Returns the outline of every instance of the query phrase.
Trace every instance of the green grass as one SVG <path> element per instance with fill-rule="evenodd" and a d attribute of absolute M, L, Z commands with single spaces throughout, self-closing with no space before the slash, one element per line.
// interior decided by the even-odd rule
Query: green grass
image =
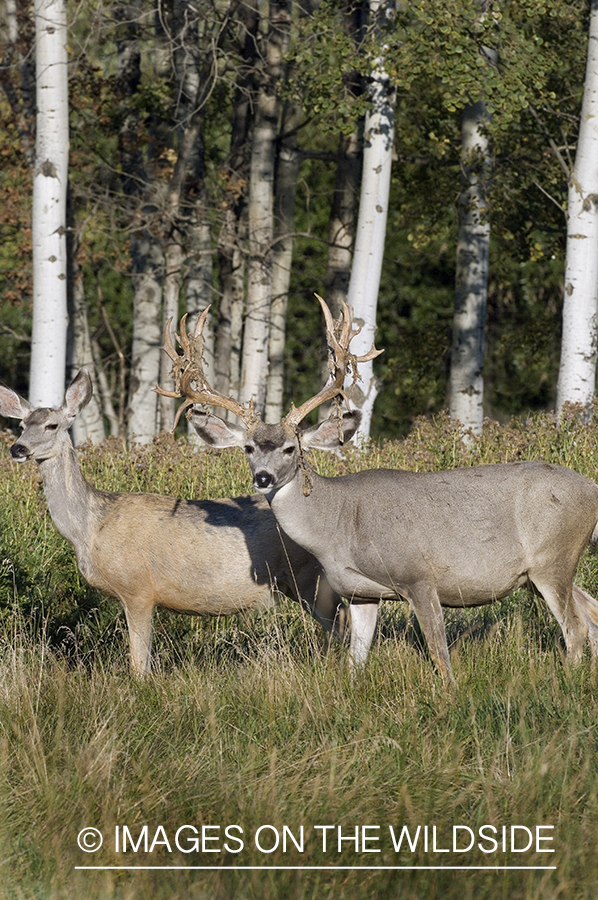
<path fill-rule="evenodd" d="M 352 680 L 343 648 L 329 644 L 317 626 L 289 601 L 264 614 L 203 621 L 166 613 L 156 616 L 156 672 L 141 682 L 128 676 L 126 630 L 118 604 L 87 587 L 76 571 L 72 550 L 52 529 L 34 465 L 17 466 L 8 459 L 6 435 L 0 465 L 0 898 L 67 898 L 291 898 L 594 898 L 598 884 L 598 670 L 589 657 L 573 668 L 564 663 L 559 628 L 541 603 L 523 591 L 490 607 L 446 614 L 457 688 L 448 691 L 434 671 L 404 603 L 383 603 L 376 642 L 367 668 Z M 598 470 L 597 429 L 540 418 L 520 426 L 491 426 L 472 451 L 464 451 L 448 421 L 420 422 L 406 441 L 350 453 L 344 460 L 317 455 L 318 470 L 332 474 L 380 464 L 422 469 L 519 458 L 550 458 L 591 475 Z M 220 496 L 247 492 L 249 479 L 242 454 L 195 453 L 184 442 L 165 439 L 131 452 L 115 441 L 80 453 L 86 475 L 99 487 L 114 490 L 156 490 L 186 496 Z M 552 826 L 552 852 L 432 852 L 432 826 L 437 827 L 437 847 L 448 847 L 456 825 L 478 830 L 481 826 Z M 430 850 L 394 852 L 389 826 L 403 827 L 429 826 Z M 437 866 L 555 865 L 557 870 L 455 871 L 359 869 L 355 866 Z M 174 837 L 182 826 L 204 827 L 218 853 L 180 851 Z M 598 595 L 598 561 L 588 551 L 578 571 L 578 583 Z M 218 866 L 217 870 L 82 871 L 82 866 Z M 105 843 L 97 853 L 83 853 L 76 836 L 90 825 L 103 833 Z M 338 828 L 345 839 L 366 825 L 375 852 L 357 852 L 348 840 L 337 848 Z M 303 853 L 288 839 L 287 851 L 265 852 L 286 826 L 298 841 L 303 827 Z M 114 828 L 127 827 L 140 849 L 116 852 Z M 240 845 L 223 833 L 232 824 L 242 828 L 243 851 L 233 853 Z M 324 853 L 320 826 L 332 826 Z M 234 870 L 232 866 L 268 866 L 268 870 Z M 253 842 L 261 827 L 263 852 Z M 352 866 L 334 871 L 307 866 Z"/>

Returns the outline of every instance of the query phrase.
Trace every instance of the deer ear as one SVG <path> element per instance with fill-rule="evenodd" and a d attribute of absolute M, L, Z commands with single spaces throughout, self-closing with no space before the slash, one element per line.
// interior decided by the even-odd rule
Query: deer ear
<path fill-rule="evenodd" d="M 11 418 L 23 419 L 31 410 L 30 404 L 15 392 L 4 386 L 0 385 L 0 415 Z"/>
<path fill-rule="evenodd" d="M 221 449 L 236 446 L 243 446 L 247 436 L 247 427 L 233 423 L 229 423 L 218 417 L 208 413 L 193 409 L 189 418 L 196 432 L 203 441 L 210 446 Z"/>
<path fill-rule="evenodd" d="M 92 396 L 93 390 L 91 379 L 86 369 L 81 369 L 77 375 L 66 390 L 65 399 L 62 405 L 62 410 L 68 418 L 74 418 L 89 402 Z"/>
<path fill-rule="evenodd" d="M 358 409 L 344 413 L 342 419 L 329 418 L 317 425 L 306 428 L 300 434 L 301 443 L 306 449 L 311 448 L 327 450 L 332 450 L 342 446 L 352 438 L 359 426 L 361 419 L 361 413 Z"/>

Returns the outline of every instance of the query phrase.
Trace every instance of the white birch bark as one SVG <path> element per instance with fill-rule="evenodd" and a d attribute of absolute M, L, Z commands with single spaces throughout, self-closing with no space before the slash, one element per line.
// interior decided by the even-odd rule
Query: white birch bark
<path fill-rule="evenodd" d="M 139 443 L 150 443 L 159 427 L 158 395 L 153 391 L 159 377 L 162 334 L 162 286 L 163 256 L 155 238 L 145 233 L 131 236 L 132 255 L 134 271 L 134 317 L 127 425 L 127 435 L 129 440 Z"/>
<path fill-rule="evenodd" d="M 17 10 L 16 0 L 4 0 L 4 4 L 6 21 L 6 28 L 8 40 L 11 44 L 16 44 L 18 37 Z"/>
<path fill-rule="evenodd" d="M 98 398 L 101 398 L 101 409 L 107 420 L 109 425 L 109 433 L 113 436 L 118 436 L 122 433 L 121 422 L 114 406 L 113 399 L 113 388 L 110 384 L 102 363 L 102 353 L 98 341 L 92 338 L 91 347 L 97 380 L 97 390 Z M 95 382 L 94 384 L 94 397 L 96 393 Z M 122 407 L 124 408 L 124 395 Z"/>
<path fill-rule="evenodd" d="M 58 407 L 63 400 L 65 384 L 67 326 L 67 279 L 66 212 L 69 144 L 66 6 L 63 0 L 35 0 L 37 130 L 32 222 L 33 238 L 33 311 L 31 365 L 29 400 L 34 407 L 43 406 Z"/>
<path fill-rule="evenodd" d="M 383 258 L 388 208 L 393 146 L 395 91 L 384 69 L 384 46 L 380 45 L 380 55 L 374 65 L 370 88 L 372 104 L 365 121 L 362 179 L 355 245 L 347 303 L 353 310 L 355 324 L 361 326 L 361 333 L 352 341 L 351 348 L 356 355 L 364 355 L 370 348 L 375 339 L 377 303 Z M 374 402 L 379 390 L 373 372 L 373 363 L 370 361 L 359 365 L 360 381 L 351 390 L 351 399 L 362 412 L 362 419 L 358 435 L 361 440 L 367 440 L 369 436 Z M 390 15 L 392 7 L 386 0 L 370 0 L 370 13 L 372 22 L 379 21 L 380 16 Z"/>
<path fill-rule="evenodd" d="M 483 422 L 483 378 L 490 230 L 490 224 L 486 213 L 487 193 L 491 164 L 488 137 L 484 130 L 489 118 L 484 101 L 479 101 L 466 107 L 463 113 L 461 151 L 462 177 L 462 191 L 460 199 L 452 347 L 449 383 L 449 408 L 451 417 L 457 419 L 465 429 L 480 434 Z"/>
<path fill-rule="evenodd" d="M 569 181 L 567 215 L 567 235 L 561 356 L 557 390 L 557 416 L 561 416 L 565 403 L 581 403 L 587 420 L 595 390 L 598 332 L 598 61 L 598 0 L 591 0 L 591 11 L 586 73 L 575 162 Z"/>
<path fill-rule="evenodd" d="M 236 210 L 232 208 L 226 209 L 224 223 L 219 236 L 218 247 L 218 263 L 221 297 L 218 313 L 218 323 L 214 350 L 215 388 L 221 393 L 238 399 L 241 361 L 244 299 L 243 297 L 245 268 L 243 255 L 240 248 L 243 236 L 242 222 Z M 223 416 L 228 417 L 230 412 L 224 411 Z"/>
<path fill-rule="evenodd" d="M 355 224 L 359 186 L 362 133 L 361 129 L 357 129 L 349 135 L 340 135 L 337 157 L 337 169 L 334 193 L 328 227 L 328 248 L 325 296 L 326 302 L 336 317 L 342 308 L 342 301 L 347 301 L 351 271 L 352 252 L 355 235 Z"/>
<path fill-rule="evenodd" d="M 283 71 L 284 55 L 288 47 L 291 11 L 291 0 L 271 0 L 265 78 L 258 95 L 253 135 L 250 168 L 249 212 L 249 256 L 247 298 L 239 399 L 243 404 L 253 398 L 259 415 L 264 413 L 267 380 L 270 319 L 270 308 L 272 297 L 272 252 L 274 221 L 274 176 L 276 143 L 280 102 L 278 94 L 278 83 Z"/>
<path fill-rule="evenodd" d="M 157 30 L 162 35 L 164 47 L 163 64 L 167 73 L 173 64 L 176 80 L 177 105 L 175 113 L 177 158 L 167 190 L 165 214 L 165 271 L 163 321 L 173 320 L 171 332 L 177 328 L 181 287 L 185 286 L 189 330 L 193 329 L 196 315 L 212 302 L 212 268 L 210 223 L 205 211 L 206 207 L 202 137 L 201 132 L 202 112 L 208 87 L 202 65 L 198 28 L 200 16 L 197 7 L 188 0 L 174 0 L 170 28 L 163 32 L 161 16 Z M 171 398 L 159 397 L 161 430 L 169 430 L 174 420 L 175 403 Z M 213 331 L 210 318 L 204 331 L 204 360 L 208 371 L 213 363 Z M 161 354 L 160 382 L 167 385 L 170 376 L 171 363 L 166 354 Z M 189 433 L 196 439 L 196 432 L 189 423 Z"/>
<path fill-rule="evenodd" d="M 187 225 L 187 275 L 185 280 L 186 294 L 186 308 L 189 330 L 195 327 L 198 314 L 212 303 L 213 258 L 210 221 L 205 213 L 204 197 L 200 196 L 195 206 L 191 222 Z M 213 311 L 210 310 L 203 332 L 203 356 L 205 368 L 211 380 L 215 369 L 215 343 Z M 189 420 L 187 426 L 187 437 L 199 450 L 205 450 L 206 446 Z"/>
<path fill-rule="evenodd" d="M 217 244 L 217 279 L 220 297 L 218 307 L 215 340 L 215 388 L 221 393 L 239 399 L 246 262 L 245 258 L 247 186 L 249 182 L 249 162 L 247 150 L 252 105 L 254 73 L 257 69 L 256 60 L 258 48 L 259 20 L 259 0 L 247 0 L 240 9 L 240 22 L 244 32 L 242 63 L 237 72 L 236 88 L 232 112 L 230 148 L 226 164 L 226 190 L 222 200 L 223 218 Z M 229 411 L 223 411 L 224 418 L 232 416 Z"/>
<path fill-rule="evenodd" d="M 264 410 L 268 359 L 270 308 L 272 293 L 272 255 L 274 187 L 274 156 L 278 103 L 277 98 L 262 94 L 258 103 L 257 118 L 254 128 L 250 169 L 249 216 L 249 252 L 246 314 L 244 331 L 241 379 L 239 397 L 244 404 L 254 397 L 259 414 Z"/>
<path fill-rule="evenodd" d="M 273 254 L 272 295 L 269 342 L 269 362 L 265 414 L 265 421 L 271 423 L 279 422 L 283 414 L 284 367 L 287 310 L 294 242 L 293 238 L 297 185 L 301 156 L 297 148 L 296 132 L 301 120 L 301 112 L 298 106 L 288 103 L 283 117 L 282 132 L 290 136 L 282 143 L 278 154 L 275 190 L 275 228 Z"/>

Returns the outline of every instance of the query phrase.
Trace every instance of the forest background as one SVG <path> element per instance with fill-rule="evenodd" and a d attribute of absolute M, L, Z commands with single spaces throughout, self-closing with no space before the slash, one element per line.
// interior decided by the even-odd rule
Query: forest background
<path fill-rule="evenodd" d="M 316 344 L 321 325 L 315 290 L 336 306 L 347 295 L 359 194 L 364 115 L 368 107 L 368 81 L 380 55 L 380 34 L 368 19 L 368 4 L 335 1 L 318 3 L 190 0 L 92 2 L 67 4 L 70 108 L 69 257 L 70 366 L 74 372 L 84 361 L 94 371 L 101 427 L 113 434 L 143 433 L 132 414 L 141 406 L 135 340 L 141 339 L 157 361 L 165 315 L 197 311 L 212 302 L 212 338 L 208 350 L 218 390 L 236 392 L 243 356 L 243 320 L 252 285 L 282 273 L 282 287 L 270 286 L 270 376 L 278 408 L 302 399 L 317 389 L 324 353 Z M 383 32 L 384 66 L 395 95 L 392 179 L 377 321 L 377 345 L 386 349 L 374 367 L 381 383 L 371 435 L 391 439 L 407 432 L 415 417 L 445 407 L 451 343 L 461 172 L 461 124 L 465 106 L 483 95 L 493 164 L 487 204 L 491 224 L 484 377 L 486 414 L 501 419 L 554 405 L 559 355 L 565 254 L 567 189 L 575 153 L 586 58 L 589 6 L 586 0 L 505 2 L 415 0 L 394 6 Z M 0 380 L 27 396 L 31 342 L 31 200 L 35 139 L 34 5 L 23 0 L 5 0 L 0 108 L 0 298 Z M 273 213 L 262 234 L 255 208 L 259 182 L 271 187 Z M 153 421 L 146 438 L 171 425 L 171 409 L 151 397 Z M 273 338 L 283 337 L 283 370 Z M 499 65 L 488 65 L 488 46 L 498 55 Z"/>

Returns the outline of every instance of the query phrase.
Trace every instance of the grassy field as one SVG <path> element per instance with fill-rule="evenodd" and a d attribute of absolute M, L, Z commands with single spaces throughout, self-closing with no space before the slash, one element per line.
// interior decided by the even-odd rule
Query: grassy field
<path fill-rule="evenodd" d="M 0 453 L 0 897 L 21 898 L 260 898 L 548 898 L 595 898 L 598 881 L 598 671 L 589 656 L 575 668 L 565 665 L 559 629 L 542 603 L 523 591 L 490 607 L 446 615 L 457 687 L 449 692 L 435 673 L 405 603 L 384 603 L 374 650 L 366 669 L 351 680 L 343 648 L 335 645 L 289 600 L 258 616 L 202 621 L 166 613 L 156 616 L 155 673 L 141 682 L 128 676 L 126 627 L 118 604 L 88 588 L 76 571 L 73 550 L 53 531 L 35 465 L 16 466 L 9 458 L 10 435 L 5 434 Z M 328 474 L 381 465 L 421 470 L 541 456 L 595 477 L 598 471 L 597 428 L 539 418 L 519 426 L 492 426 L 468 455 L 448 421 L 420 422 L 406 441 L 338 457 L 315 456 L 318 471 Z M 148 448 L 129 451 L 116 441 L 79 452 L 85 473 L 98 487 L 114 490 L 149 490 L 196 498 L 248 493 L 250 479 L 241 453 L 196 453 L 183 442 L 164 437 Z M 598 595 L 598 562 L 590 551 L 582 559 L 577 582 Z M 87 853 L 97 838 L 90 827 L 103 834 L 102 848 Z"/>

